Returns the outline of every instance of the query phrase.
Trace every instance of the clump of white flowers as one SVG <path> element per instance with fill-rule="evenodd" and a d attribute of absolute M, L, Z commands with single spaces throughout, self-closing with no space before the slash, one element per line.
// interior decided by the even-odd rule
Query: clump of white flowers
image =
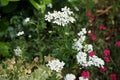
<path fill-rule="evenodd" d="M 30 18 L 28 17 L 23 20 L 23 24 L 27 24 L 30 20 Z"/>
<path fill-rule="evenodd" d="M 48 64 L 45 64 L 52 70 L 58 72 L 62 70 L 64 65 L 66 64 L 62 61 L 61 63 L 60 60 L 56 59 L 50 61 L 49 61 L 48 60 Z"/>
<path fill-rule="evenodd" d="M 75 80 L 75 78 L 76 78 L 74 74 L 67 74 L 64 79 L 65 80 Z"/>
<path fill-rule="evenodd" d="M 17 33 L 17 36 L 20 36 L 24 34 L 24 31 L 21 31 Z"/>
<path fill-rule="evenodd" d="M 79 76 L 79 80 L 90 80 L 87 78 L 85 78 L 81 76 L 80 78 Z"/>
<path fill-rule="evenodd" d="M 82 29 L 83 30 L 78 33 L 79 39 L 76 41 L 75 42 L 73 45 L 73 49 L 77 50 L 78 52 L 76 56 L 78 64 L 82 65 L 84 67 L 90 66 L 94 66 L 99 67 L 99 68 L 104 66 L 104 61 L 100 58 L 95 55 L 90 56 L 89 54 L 88 56 L 88 53 L 93 51 L 93 47 L 92 44 L 89 44 L 85 43 L 86 35 L 87 33 L 86 28 L 82 28 Z"/>
<path fill-rule="evenodd" d="M 48 12 L 47 16 L 46 14 L 45 16 L 45 20 L 47 20 L 49 22 L 56 23 L 57 25 L 64 26 L 68 24 L 68 23 L 72 23 L 76 20 L 72 17 L 73 13 L 74 12 L 70 11 L 70 8 L 69 8 L 65 6 L 65 7 L 60 10 L 62 11 L 55 11 L 52 13 Z"/>
<path fill-rule="evenodd" d="M 17 56 L 21 56 L 22 55 L 22 51 L 18 45 L 16 49 L 14 49 L 15 56 L 16 55 Z"/>

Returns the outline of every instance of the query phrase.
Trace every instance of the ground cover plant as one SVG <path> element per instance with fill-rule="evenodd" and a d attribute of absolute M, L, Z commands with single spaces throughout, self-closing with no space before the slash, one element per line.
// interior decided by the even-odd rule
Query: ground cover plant
<path fill-rule="evenodd" d="M 0 0 L 0 80 L 119 80 L 120 78 L 120 38 L 120 21 L 119 23 L 120 17 L 120 0 L 63 0 L 65 1 L 59 0 Z"/>

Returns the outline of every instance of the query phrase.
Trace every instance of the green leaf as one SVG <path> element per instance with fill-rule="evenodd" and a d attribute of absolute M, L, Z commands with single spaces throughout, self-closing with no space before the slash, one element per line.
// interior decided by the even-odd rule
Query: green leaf
<path fill-rule="evenodd" d="M 11 3 L 13 2 L 10 3 L 6 6 L 2 8 L 2 12 L 5 13 L 11 13 L 12 12 L 17 8 L 18 4 L 16 3 Z"/>
<path fill-rule="evenodd" d="M 10 1 L 14 1 L 12 2 L 17 1 L 21 1 L 19 0 L 8 0 Z"/>
<path fill-rule="evenodd" d="M 9 48 L 8 44 L 4 42 L 0 42 L 0 55 L 4 56 L 5 57 L 9 56 L 9 50 L 8 52 Z"/>
<path fill-rule="evenodd" d="M 50 0 L 44 0 L 45 4 L 48 4 L 53 2 Z"/>
<path fill-rule="evenodd" d="M 41 6 L 40 8 L 40 4 L 39 4 L 33 0 L 29 0 L 32 5 L 38 10 L 40 10 Z"/>
<path fill-rule="evenodd" d="M 5 6 L 8 5 L 9 1 L 7 0 L 0 0 L 0 4 L 1 6 Z"/>
<path fill-rule="evenodd" d="M 6 19 L 4 19 L 0 21 L 0 26 L 1 24 L 0 29 L 0 37 L 1 37 L 6 33 L 4 32 L 8 29 L 9 23 Z"/>

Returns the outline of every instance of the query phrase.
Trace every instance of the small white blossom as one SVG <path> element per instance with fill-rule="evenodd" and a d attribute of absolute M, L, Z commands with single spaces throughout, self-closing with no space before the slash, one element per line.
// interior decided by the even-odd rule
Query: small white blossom
<path fill-rule="evenodd" d="M 62 61 L 61 63 L 57 58 L 56 60 L 52 60 L 48 62 L 47 66 L 51 68 L 50 69 L 55 71 L 58 72 L 62 70 L 64 65 L 66 64 Z"/>
<path fill-rule="evenodd" d="M 78 51 L 81 51 L 83 47 L 83 45 L 79 42 L 81 41 L 77 41 L 73 44 L 72 48 Z"/>
<path fill-rule="evenodd" d="M 30 18 L 28 17 L 23 20 L 23 24 L 27 24 L 30 20 Z"/>
<path fill-rule="evenodd" d="M 64 79 L 65 80 L 75 80 L 75 78 L 76 78 L 74 74 L 67 74 Z"/>
<path fill-rule="evenodd" d="M 84 79 L 83 77 L 79 77 L 79 80 L 90 80 L 88 78 Z"/>
<path fill-rule="evenodd" d="M 88 33 L 91 33 L 91 30 L 89 30 Z"/>
<path fill-rule="evenodd" d="M 21 56 L 22 52 L 22 51 L 19 46 L 15 49 L 14 50 L 16 56 Z"/>
<path fill-rule="evenodd" d="M 85 52 L 89 52 L 93 51 L 93 46 L 90 44 L 85 44 L 84 49 Z"/>
<path fill-rule="evenodd" d="M 20 36 L 24 34 L 24 31 L 20 31 L 22 32 L 18 32 L 17 35 L 18 36 Z"/>
<path fill-rule="evenodd" d="M 53 6 L 50 2 L 47 6 L 47 7 L 52 8 Z"/>
<path fill-rule="evenodd" d="M 48 22 L 52 22 L 51 21 L 53 18 L 53 14 L 49 12 L 48 11 L 48 15 L 45 15 L 45 20 L 47 20 Z"/>

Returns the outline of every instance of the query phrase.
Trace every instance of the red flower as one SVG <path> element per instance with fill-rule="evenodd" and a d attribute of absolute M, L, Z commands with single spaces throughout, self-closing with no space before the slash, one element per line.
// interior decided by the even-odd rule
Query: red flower
<path fill-rule="evenodd" d="M 110 58 L 108 57 L 104 57 L 104 58 L 107 63 L 111 62 Z"/>
<path fill-rule="evenodd" d="M 90 22 L 93 22 L 94 20 L 93 16 L 92 18 L 91 16 L 89 19 Z"/>
<path fill-rule="evenodd" d="M 117 41 L 116 44 L 116 46 L 120 48 L 120 41 Z"/>
<path fill-rule="evenodd" d="M 88 17 L 92 16 L 92 13 L 90 12 L 86 12 L 86 14 Z"/>
<path fill-rule="evenodd" d="M 84 79 L 91 77 L 90 76 L 90 72 L 88 71 L 83 71 L 81 74 Z"/>
<path fill-rule="evenodd" d="M 113 74 L 110 74 L 110 79 L 113 80 L 117 80 L 117 76 L 114 72 Z"/>
<path fill-rule="evenodd" d="M 104 55 L 105 56 L 109 56 L 110 54 L 110 50 L 106 49 L 103 51 Z"/>
<path fill-rule="evenodd" d="M 92 51 L 93 52 L 89 52 L 89 56 L 93 57 L 95 53 Z"/>
<path fill-rule="evenodd" d="M 100 67 L 100 71 L 103 72 L 104 72 L 108 69 L 104 67 Z"/>
<path fill-rule="evenodd" d="M 107 28 L 103 25 L 100 25 L 99 28 L 101 30 L 105 30 Z"/>

